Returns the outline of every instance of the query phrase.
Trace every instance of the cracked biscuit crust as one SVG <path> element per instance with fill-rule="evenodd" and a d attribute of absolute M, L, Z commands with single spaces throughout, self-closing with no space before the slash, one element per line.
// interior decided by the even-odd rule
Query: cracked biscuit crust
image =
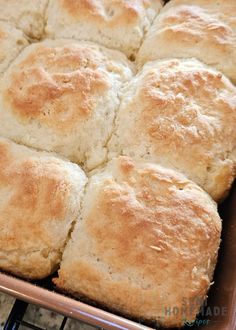
<path fill-rule="evenodd" d="M 0 128 L 0 134 L 23 144 L 44 150 L 57 152 L 73 161 L 83 164 L 88 169 L 93 168 L 106 160 L 106 143 L 112 132 L 115 114 L 120 102 L 119 95 L 122 84 L 132 77 L 131 65 L 124 55 L 117 51 L 109 50 L 94 44 L 83 42 L 77 42 L 69 40 L 47 41 L 35 44 L 26 48 L 5 74 L 1 89 L 0 108 L 0 120 L 2 124 Z"/>
<path fill-rule="evenodd" d="M 220 73 L 202 64 L 196 60 L 164 60 L 150 63 L 143 67 L 143 71 L 132 80 L 123 95 L 122 102 L 117 117 L 115 133 L 109 145 L 111 158 L 114 154 L 121 154 L 158 163 L 164 166 L 175 169 L 183 173 L 190 179 L 197 183 L 217 201 L 223 199 L 230 188 L 235 175 L 236 157 L 236 89 L 227 78 Z"/>
<path fill-rule="evenodd" d="M 72 223 L 78 216 L 80 205 L 80 201 L 84 186 L 86 182 L 86 178 L 82 170 L 76 165 L 63 160 L 45 152 L 38 152 L 16 144 L 8 140 L 0 138 L 0 165 L 1 169 L 0 174 L 0 268 L 6 271 L 28 279 L 38 279 L 43 278 L 49 275 L 58 267 L 63 249 Z"/>
<path fill-rule="evenodd" d="M 120 157 L 111 161 L 104 170 L 96 173 L 90 178 L 84 198 L 81 219 L 77 224 L 64 253 L 58 278 L 53 280 L 59 288 L 84 296 L 100 303 L 114 310 L 139 319 L 154 320 L 167 327 L 183 325 L 184 319 L 194 320 L 197 313 L 210 285 L 213 273 L 220 241 L 221 221 L 217 212 L 216 204 L 212 200 L 203 190 L 180 174 L 153 164 L 137 163 L 126 157 Z M 186 310 L 186 314 L 170 315 L 164 310 L 175 307 Z"/>
<path fill-rule="evenodd" d="M 47 20 L 46 33 L 49 37 L 66 38 L 72 38 L 82 40 L 87 40 L 97 42 L 107 47 L 117 49 L 124 52 L 128 56 L 134 56 L 139 46 L 153 19 L 159 11 L 162 5 L 162 1 L 158 0 L 117 0 L 113 1 L 107 0 L 84 0 L 80 1 L 74 0 L 51 0 L 48 7 L 47 14 Z"/>

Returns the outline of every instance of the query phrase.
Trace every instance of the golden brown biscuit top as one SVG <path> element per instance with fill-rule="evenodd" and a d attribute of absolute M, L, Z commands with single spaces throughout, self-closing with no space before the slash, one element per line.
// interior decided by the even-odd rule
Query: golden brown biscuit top
<path fill-rule="evenodd" d="M 90 188 L 97 187 L 98 182 L 100 183 L 95 200 L 91 201 L 88 195 L 88 201 L 92 202 L 93 206 L 90 210 L 86 210 L 85 218 L 83 219 L 86 230 L 94 245 L 91 251 L 96 251 L 96 255 L 101 256 L 101 261 L 112 265 L 112 272 L 123 272 L 127 267 L 133 269 L 135 275 L 136 270 L 144 276 L 146 285 L 150 280 L 164 280 L 160 274 L 166 268 L 177 267 L 180 271 L 185 268 L 192 269 L 198 262 L 199 253 L 204 246 L 207 251 L 215 250 L 216 246 L 215 241 L 219 239 L 221 227 L 221 223 L 214 203 L 199 187 L 176 172 L 152 164 L 142 164 L 138 165 L 128 158 L 121 157 L 117 160 L 112 161 L 112 175 L 108 178 L 95 180 L 95 185 Z M 174 259 L 179 261 L 172 265 L 169 261 Z M 158 261 L 158 272 L 153 271 Z M 190 276 L 188 270 L 185 276 Z"/>
<path fill-rule="evenodd" d="M 164 12 L 160 19 L 161 24 L 170 37 L 173 33 L 179 37 L 182 42 L 201 42 L 204 33 L 211 45 L 214 45 L 219 48 L 220 45 L 225 48 L 232 44 L 235 39 L 234 33 L 229 25 L 233 24 L 233 19 L 231 23 L 230 17 L 226 17 L 225 21 L 220 19 L 220 15 L 212 13 L 200 7 L 188 5 L 183 5 L 178 7 L 174 7 L 173 11 L 170 10 L 165 16 Z M 235 12 L 236 15 L 236 9 Z"/>
<path fill-rule="evenodd" d="M 0 247 L 5 251 L 12 251 L 20 246 L 27 250 L 38 242 L 38 247 L 45 243 L 45 246 L 51 246 L 53 241 L 57 246 L 57 237 L 53 236 L 50 227 L 54 228 L 56 222 L 64 221 L 67 214 L 67 206 L 65 201 L 68 197 L 70 185 L 58 160 L 51 158 L 46 159 L 46 156 L 41 162 L 40 157 L 36 158 L 27 154 L 18 154 L 19 151 L 11 149 L 11 143 L 1 140 L 0 143 L 0 165 L 1 169 L 0 176 L 0 195 L 4 193 L 4 198 L 0 202 L 0 224 L 1 234 Z M 6 220 L 8 224 L 6 227 Z"/>
<path fill-rule="evenodd" d="M 132 25 L 136 23 L 141 17 L 145 15 L 145 10 L 150 7 L 150 3 L 153 1 L 145 0 L 132 0 L 134 1 L 126 0 L 117 0 L 113 1 L 107 0 L 100 1 L 92 0 L 84 0 L 80 1 L 74 0 L 60 0 L 62 8 L 69 14 L 70 14 L 71 18 L 76 20 L 81 19 L 85 20 L 85 21 L 89 19 L 98 24 L 105 24 L 111 28 L 121 25 Z"/>
<path fill-rule="evenodd" d="M 226 150 L 219 150 L 217 151 L 211 148 L 218 143 L 223 146 L 227 142 L 227 150 L 232 152 L 235 148 L 236 134 L 235 126 L 236 120 L 236 89 L 229 81 L 218 72 L 203 66 L 198 62 L 193 60 L 188 61 L 174 60 L 158 62 L 156 69 L 155 66 L 146 70 L 138 84 L 137 92 L 133 100 L 129 105 L 129 109 L 137 107 L 141 109 L 136 127 L 133 131 L 139 135 L 142 131 L 151 138 L 156 146 L 158 153 L 167 153 L 171 150 L 179 150 L 184 161 L 186 161 L 184 154 L 191 152 L 193 163 L 197 159 L 208 164 L 212 157 L 217 157 L 220 153 L 224 154 Z M 196 152 L 192 152 L 194 147 Z"/>
<path fill-rule="evenodd" d="M 162 24 L 165 25 L 166 31 L 171 34 L 171 31 L 175 32 L 175 38 L 177 33 L 183 40 L 181 41 L 200 42 L 204 34 L 207 38 L 209 43 L 213 46 L 214 45 L 218 48 L 221 46 L 225 51 L 229 50 L 229 46 L 234 47 L 236 39 L 236 22 L 235 18 L 236 14 L 236 5 L 235 1 L 217 1 L 199 0 L 201 1 L 193 0 L 189 1 L 183 0 L 175 0 L 168 3 L 166 7 L 164 7 L 163 13 L 164 15 L 160 17 Z M 192 40 L 188 39 L 188 35 L 191 36 Z"/>
<path fill-rule="evenodd" d="M 216 68 L 227 76 L 234 82 L 236 74 L 235 66 L 236 40 L 236 3 L 232 0 L 228 1 L 198 0 L 174 0 L 167 3 L 156 18 L 143 43 L 138 54 L 137 59 L 139 66 L 151 60 L 170 58 L 196 58 L 212 67 Z M 159 45 L 159 47 L 154 47 L 151 45 Z"/>
<path fill-rule="evenodd" d="M 162 67 L 150 70 L 142 81 L 139 96 L 144 105 L 142 114 L 140 118 L 140 126 L 145 127 L 149 135 L 155 139 L 160 139 L 164 138 L 165 143 L 175 143 L 175 145 L 180 147 L 188 144 L 197 143 L 214 143 L 216 136 L 223 144 L 227 136 L 229 137 L 228 141 L 235 141 L 234 137 L 236 133 L 232 124 L 236 122 L 236 112 L 235 87 L 222 77 L 222 74 L 203 67 L 199 70 L 193 67 L 188 69 L 181 68 L 181 62 L 177 60 L 164 63 Z M 227 131 L 222 130 L 223 125 Z M 227 123 L 231 118 L 231 124 Z M 219 135 L 215 134 L 218 130 Z M 147 125 L 143 125 L 144 121 Z"/>
<path fill-rule="evenodd" d="M 113 70 L 112 64 L 109 61 L 98 49 L 100 48 L 71 44 L 55 47 L 44 44 L 40 44 L 27 49 L 27 52 L 8 74 L 8 86 L 4 88 L 3 96 L 4 100 L 14 114 L 22 121 L 27 121 L 34 119 L 41 123 L 54 129 L 58 133 L 62 133 L 70 131 L 81 121 L 85 120 L 91 116 L 96 107 L 98 101 L 110 87 L 108 72 Z"/>
<path fill-rule="evenodd" d="M 198 303 L 202 302 L 209 287 L 220 241 L 221 221 L 215 204 L 207 193 L 179 173 L 157 165 L 134 161 L 127 157 L 118 157 L 109 162 L 105 168 L 96 172 L 90 177 L 85 193 L 81 215 L 81 221 L 77 222 L 70 241 L 65 250 L 59 273 L 59 279 L 53 281 L 62 288 L 97 301 L 129 315 L 161 321 L 167 326 L 184 324 L 183 317 L 187 314 L 186 318 L 193 319 L 200 308 L 197 304 L 193 309 L 190 302 L 197 298 Z M 185 311 L 177 316 L 164 317 L 163 308 L 170 306 L 180 308 L 183 304 L 183 297 L 185 297 Z"/>

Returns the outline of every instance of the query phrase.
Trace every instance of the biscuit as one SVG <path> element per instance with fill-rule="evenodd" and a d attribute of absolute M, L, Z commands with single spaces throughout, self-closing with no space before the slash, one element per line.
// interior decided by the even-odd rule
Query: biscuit
<path fill-rule="evenodd" d="M 48 40 L 41 43 L 35 43 L 26 48 L 5 73 L 0 88 L 0 134 L 21 144 L 49 151 L 57 152 L 73 161 L 84 165 L 87 170 L 93 168 L 106 160 L 107 151 L 106 144 L 112 132 L 115 114 L 120 102 L 120 90 L 124 82 L 132 77 L 131 65 L 124 55 L 117 51 L 109 50 L 94 44 L 83 42 L 77 42 L 69 40 Z"/>
<path fill-rule="evenodd" d="M 60 288 L 76 295 L 87 297 L 118 312 L 135 318 L 156 321 L 159 326 L 171 327 L 184 325 L 185 320 L 194 320 L 210 286 L 220 241 L 221 221 L 217 211 L 216 205 L 206 192 L 180 174 L 153 164 L 137 163 L 127 157 L 120 157 L 112 160 L 104 170 L 93 175 L 89 180 L 84 199 L 81 214 L 81 220 L 77 222 L 74 232 L 65 250 L 59 272 L 59 278 L 54 279 L 55 284 Z M 178 309 L 178 313 L 173 313 L 173 308 Z"/>
<path fill-rule="evenodd" d="M 40 39 L 44 32 L 44 20 L 45 12 L 48 0 L 6 0 L 0 0 L 0 20 L 6 20 L 12 22 L 18 28 L 24 31 L 25 34 L 31 38 L 36 39 Z"/>
<path fill-rule="evenodd" d="M 236 88 L 225 76 L 193 59 L 185 60 L 173 59 L 153 62 L 146 65 L 140 73 L 131 81 L 123 95 L 121 104 L 117 118 L 115 131 L 109 144 L 110 152 L 110 157 L 120 154 L 159 163 L 163 166 L 172 168 L 181 172 L 208 192 L 217 202 L 225 197 L 235 176 L 236 158 Z"/>
<path fill-rule="evenodd" d="M 6 22 L 0 21 L 0 74 L 2 74 L 7 68 L 11 62 L 15 59 L 22 49 L 28 45 L 28 42 L 21 31 L 17 29 L 10 24 Z"/>
<path fill-rule="evenodd" d="M 138 60 L 139 66 L 148 61 L 171 57 L 182 58 L 190 58 L 194 57 L 209 65 L 214 67 L 223 73 L 236 83 L 236 2 L 233 0 L 171 0 L 164 8 L 160 14 L 155 20 L 144 41 L 138 55 Z"/>
<path fill-rule="evenodd" d="M 6 271 L 27 279 L 41 279 L 51 274 L 58 267 L 64 246 L 73 221 L 78 218 L 80 207 L 80 201 L 86 181 L 85 173 L 76 165 L 61 159 L 51 154 L 44 152 L 38 152 L 17 144 L 0 137 L 0 268 Z"/>
<path fill-rule="evenodd" d="M 126 56 L 133 57 L 140 46 L 142 40 L 156 14 L 160 9 L 162 5 L 162 0 L 117 0 L 113 1 L 107 0 L 84 0 L 80 1 L 74 0 L 50 0 L 47 12 L 47 20 L 46 33 L 48 37 L 65 38 L 72 38 L 80 40 L 85 40 L 97 42 L 107 47 L 117 49 L 126 53 Z"/>

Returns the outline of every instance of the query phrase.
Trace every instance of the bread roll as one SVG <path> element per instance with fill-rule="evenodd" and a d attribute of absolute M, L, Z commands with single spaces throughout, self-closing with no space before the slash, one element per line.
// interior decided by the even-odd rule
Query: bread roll
<path fill-rule="evenodd" d="M 11 62 L 15 59 L 22 49 L 28 45 L 28 42 L 21 31 L 17 29 L 12 25 L 6 22 L 1 22 L 0 20 L 0 75 L 5 71 Z"/>
<path fill-rule="evenodd" d="M 166 5 L 161 13 L 155 20 L 142 46 L 138 55 L 138 63 L 141 65 L 148 61 L 166 58 L 174 56 L 178 58 L 189 58 L 194 57 L 215 68 L 222 72 L 227 76 L 236 84 L 236 4 L 235 0 L 172 0 Z"/>
<path fill-rule="evenodd" d="M 126 157 L 114 158 L 103 171 L 97 173 L 90 178 L 83 203 L 81 217 L 64 252 L 58 278 L 54 280 L 58 287 L 76 295 L 84 296 L 120 313 L 136 318 L 156 321 L 159 326 L 171 327 L 183 325 L 186 320 L 193 321 L 198 312 L 201 304 L 206 296 L 212 277 L 220 241 L 221 221 L 217 212 L 216 205 L 209 196 L 195 184 L 176 172 L 161 167 L 153 164 L 137 163 Z M 177 313 L 173 314 L 173 308 L 178 309 Z"/>
<path fill-rule="evenodd" d="M 74 161 L 84 165 L 87 170 L 93 168 L 106 160 L 107 152 L 106 144 L 111 134 L 116 111 L 120 103 L 119 94 L 122 84 L 132 77 L 130 64 L 124 55 L 120 52 L 106 49 L 97 45 L 83 42 L 77 42 L 69 40 L 48 40 L 41 43 L 35 43 L 26 48 L 12 64 L 4 75 L 2 84 L 0 88 L 0 134 L 22 144 L 49 151 L 54 151 Z"/>
<path fill-rule="evenodd" d="M 39 152 L 16 144 L 6 139 L 0 138 L 0 269 L 1 269 L 27 279 L 41 279 L 51 274 L 58 267 L 68 234 L 71 228 L 72 222 L 76 220 L 79 214 L 80 206 L 80 201 L 86 181 L 85 173 L 76 165 L 61 159 L 51 154 L 44 152 Z"/>
<path fill-rule="evenodd" d="M 115 132 L 109 145 L 111 159 L 114 155 L 121 154 L 158 163 L 164 166 L 172 168 L 181 172 L 194 181 L 210 194 L 217 202 L 225 197 L 235 176 L 236 158 L 236 89 L 227 78 L 220 73 L 208 67 L 193 59 L 185 60 L 172 59 L 148 63 L 143 69 L 128 85 L 124 94 L 117 118 Z"/>
<path fill-rule="evenodd" d="M 46 7 L 48 0 L 0 0 L 0 20 L 6 20 L 14 23 L 16 27 L 23 30 L 25 34 L 31 38 L 38 39 L 42 37 L 44 31 L 45 17 L 44 19 Z"/>
<path fill-rule="evenodd" d="M 47 12 L 47 20 L 46 33 L 48 37 L 67 38 L 73 38 L 81 40 L 87 40 L 99 43 L 107 47 L 117 49 L 125 52 L 127 56 L 134 56 L 141 43 L 144 36 L 156 14 L 162 6 L 162 0 L 117 0 L 113 1 L 107 0 L 85 0 L 81 1 L 73 0 L 50 0 Z"/>

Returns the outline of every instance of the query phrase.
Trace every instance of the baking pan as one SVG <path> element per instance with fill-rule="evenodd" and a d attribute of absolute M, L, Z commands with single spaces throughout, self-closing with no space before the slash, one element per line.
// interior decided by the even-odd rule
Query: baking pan
<path fill-rule="evenodd" d="M 196 330 L 200 328 L 207 330 L 236 330 L 236 185 L 235 184 L 230 195 L 225 202 L 221 205 L 219 210 L 223 221 L 222 241 L 217 265 L 214 278 L 215 282 L 209 293 L 209 297 L 205 303 L 196 321 L 190 324 L 186 324 L 185 329 L 191 329 Z M 34 304 L 95 326 L 107 329 L 123 329 L 138 330 L 153 329 L 155 326 L 147 326 L 138 322 L 132 321 L 90 305 L 73 299 L 53 291 L 50 279 L 33 284 L 2 273 L 0 273 L 0 291 L 1 291 L 17 298 Z"/>

